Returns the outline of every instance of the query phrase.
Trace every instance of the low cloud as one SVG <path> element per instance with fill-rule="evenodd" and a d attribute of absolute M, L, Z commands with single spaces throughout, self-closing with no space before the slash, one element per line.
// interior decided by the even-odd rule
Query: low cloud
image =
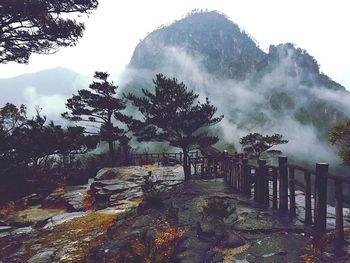
<path fill-rule="evenodd" d="M 44 95 L 38 93 L 35 87 L 30 86 L 25 88 L 24 93 L 25 102 L 24 103 L 27 107 L 28 111 L 28 115 L 32 116 L 36 114 L 36 109 L 38 106 L 41 110 L 41 114 L 46 116 L 48 120 L 52 120 L 59 121 L 60 119 L 59 114 L 66 111 L 65 105 L 67 98 L 60 94 Z"/>
<path fill-rule="evenodd" d="M 325 139 L 321 139 L 315 127 L 312 123 L 301 124 L 295 117 L 298 111 L 316 100 L 320 100 L 327 105 L 336 105 L 338 109 L 346 109 L 346 114 L 350 113 L 350 94 L 343 92 L 336 92 L 316 85 L 311 87 L 303 85 L 298 75 L 301 71 L 291 58 L 292 54 L 288 54 L 271 72 L 267 73 L 257 81 L 248 75 L 246 79 L 240 81 L 229 79 L 220 79 L 207 72 L 202 62 L 203 56 L 196 54 L 188 54 L 185 49 L 174 47 L 163 47 L 164 63 L 155 70 L 144 70 L 140 71 L 132 68 L 127 69 L 121 83 L 132 83 L 134 78 L 155 79 L 155 74 L 160 72 L 169 77 L 175 77 L 186 84 L 188 88 L 193 90 L 200 95 L 199 100 L 204 101 L 205 97 L 209 97 L 210 101 L 218 108 L 218 114 L 224 114 L 225 118 L 219 124 L 222 141 L 232 144 L 240 150 L 239 138 L 251 132 L 259 132 L 263 134 L 281 133 L 290 143 L 278 147 L 286 154 L 302 160 L 308 160 L 314 162 L 320 161 L 334 163 L 339 162 L 336 151 Z M 272 108 L 273 99 L 278 105 L 278 110 Z M 296 71 L 295 77 L 287 73 L 292 71 Z M 150 89 L 155 85 L 149 84 Z M 278 92 L 275 97 L 270 97 Z M 320 111 L 325 110 L 320 107 Z"/>

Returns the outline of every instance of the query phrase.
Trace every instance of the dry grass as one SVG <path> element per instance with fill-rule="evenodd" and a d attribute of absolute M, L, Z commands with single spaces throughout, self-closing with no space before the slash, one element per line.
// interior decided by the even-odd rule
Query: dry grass
<path fill-rule="evenodd" d="M 115 213 L 90 212 L 85 216 L 75 218 L 67 222 L 60 224 L 49 230 L 44 232 L 38 243 L 42 244 L 43 247 L 52 247 L 58 248 L 57 254 L 59 258 L 60 262 L 82 262 L 89 250 L 102 242 L 107 238 L 105 233 L 112 224 Z"/>
<path fill-rule="evenodd" d="M 84 211 L 91 210 L 95 208 L 95 201 L 93 196 L 87 193 L 83 195 L 83 203 Z"/>
<path fill-rule="evenodd" d="M 59 193 L 64 192 L 64 185 L 59 185 L 51 192 L 55 193 Z"/>
<path fill-rule="evenodd" d="M 177 240 L 182 236 L 185 231 L 178 228 L 171 226 L 169 226 L 153 238 L 153 243 L 155 247 L 156 253 L 155 258 L 157 263 L 158 262 L 167 262 L 167 261 L 172 254 L 173 254 L 176 243 Z"/>
<path fill-rule="evenodd" d="M 11 212 L 16 210 L 16 206 L 14 202 L 12 201 L 11 201 L 6 204 L 5 205 L 0 211 L 0 218 L 6 218 Z"/>

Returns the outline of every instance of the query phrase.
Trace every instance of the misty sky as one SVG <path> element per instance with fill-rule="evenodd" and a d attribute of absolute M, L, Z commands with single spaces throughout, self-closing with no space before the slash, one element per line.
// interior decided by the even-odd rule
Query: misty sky
<path fill-rule="evenodd" d="M 349 33 L 350 17 L 348 13 L 350 9 L 350 2 L 346 0 L 324 0 L 292 1 L 270 0 L 246 0 L 242 1 L 228 0 L 182 0 L 170 1 L 158 0 L 138 1 L 134 0 L 124 1 L 100 0 L 100 7 L 87 19 L 85 34 L 76 47 L 70 48 L 63 48 L 54 55 L 33 55 L 30 60 L 29 65 L 19 65 L 15 63 L 0 65 L 0 78 L 10 77 L 24 73 L 37 71 L 58 66 L 66 67 L 86 75 L 92 75 L 95 70 L 104 70 L 114 74 L 121 72 L 130 59 L 133 51 L 139 41 L 156 28 L 163 24 L 168 24 L 183 17 L 193 9 L 200 9 L 217 10 L 225 14 L 253 37 L 265 52 L 269 45 L 290 42 L 294 43 L 299 47 L 307 50 L 319 63 L 323 72 L 350 90 L 350 38 Z"/>

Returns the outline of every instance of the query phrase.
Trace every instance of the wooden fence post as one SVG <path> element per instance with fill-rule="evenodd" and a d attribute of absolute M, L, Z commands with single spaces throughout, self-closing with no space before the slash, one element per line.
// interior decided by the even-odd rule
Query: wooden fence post
<path fill-rule="evenodd" d="M 218 176 L 218 164 L 216 159 L 215 158 L 213 162 L 214 168 L 214 178 L 217 178 Z"/>
<path fill-rule="evenodd" d="M 269 193 L 268 189 L 266 189 L 266 184 L 265 184 L 267 175 L 266 172 L 267 172 L 266 161 L 266 160 L 259 159 L 258 162 L 259 167 L 258 170 L 256 181 L 257 185 L 257 201 L 262 204 L 266 205 L 266 195 L 270 194 Z"/>
<path fill-rule="evenodd" d="M 242 173 L 241 172 L 242 180 L 242 192 L 245 194 L 249 193 L 248 192 L 247 187 L 248 189 L 248 166 L 247 168 L 248 163 L 248 159 L 243 159 L 242 162 L 242 167 L 241 165 Z"/>
<path fill-rule="evenodd" d="M 311 176 L 309 172 L 304 172 L 305 191 L 305 224 L 307 225 L 311 225 L 312 223 L 312 214 L 311 195 Z"/>
<path fill-rule="evenodd" d="M 288 210 L 288 158 L 285 156 L 281 156 L 278 158 L 279 162 L 279 210 L 281 214 L 285 214 Z"/>
<path fill-rule="evenodd" d="M 294 183 L 295 177 L 294 172 L 294 168 L 290 167 L 289 170 L 289 184 L 290 202 L 290 214 L 291 216 L 295 216 L 296 215 L 296 211 L 295 194 L 295 181 Z"/>
<path fill-rule="evenodd" d="M 197 158 L 194 158 L 194 174 L 197 175 Z"/>
<path fill-rule="evenodd" d="M 317 163 L 316 166 L 315 190 L 315 230 L 319 232 L 320 233 L 324 233 L 326 230 L 326 226 L 327 204 L 327 184 L 328 164 L 326 163 Z"/>
<path fill-rule="evenodd" d="M 335 181 L 335 204 L 336 220 L 336 224 L 335 239 L 338 244 L 341 243 L 343 243 L 344 239 L 343 217 L 343 209 L 342 190 L 342 184 L 341 180 L 337 179 Z"/>
<path fill-rule="evenodd" d="M 230 161 L 229 170 L 229 184 L 232 188 L 233 186 L 233 181 L 234 165 L 234 160 L 232 160 Z"/>
<path fill-rule="evenodd" d="M 272 172 L 273 184 L 273 199 L 272 203 L 273 209 L 277 209 L 278 207 L 278 187 L 277 189 L 278 185 L 277 183 L 278 177 L 277 179 L 278 175 L 276 167 L 275 169 L 274 167 Z"/>
<path fill-rule="evenodd" d="M 179 154 L 180 158 L 179 156 L 180 162 L 181 164 L 183 160 L 182 161 L 182 157 L 183 153 L 181 151 Z"/>
<path fill-rule="evenodd" d="M 251 168 L 248 164 L 247 162 L 246 171 L 246 175 L 247 179 L 246 177 L 247 189 L 246 187 L 247 191 L 248 192 L 246 192 L 249 197 L 251 197 L 251 187 L 252 179 L 251 172 Z M 248 162 L 248 159 L 247 160 Z"/>

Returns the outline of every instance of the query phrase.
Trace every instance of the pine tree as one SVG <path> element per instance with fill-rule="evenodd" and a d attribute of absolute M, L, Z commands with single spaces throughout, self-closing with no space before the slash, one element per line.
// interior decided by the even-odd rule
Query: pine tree
<path fill-rule="evenodd" d="M 262 153 L 266 152 L 274 154 L 279 154 L 282 153 L 278 150 L 268 150 L 271 148 L 276 145 L 284 144 L 288 143 L 288 141 L 283 139 L 281 134 L 266 135 L 264 136 L 258 133 L 251 133 L 241 138 L 240 139 L 240 143 L 244 147 L 244 151 L 248 152 L 249 153 L 253 153 L 257 159 L 258 161 Z"/>
<path fill-rule="evenodd" d="M 344 121 L 335 125 L 332 129 L 329 136 L 329 141 L 334 145 L 338 146 L 338 154 L 341 159 L 342 159 L 344 164 L 346 165 L 350 165 L 350 119 L 348 119 Z"/>
<path fill-rule="evenodd" d="M 189 179 L 191 174 L 191 169 L 188 160 L 188 152 L 202 144 L 211 145 L 218 141 L 218 137 L 214 136 L 210 136 L 205 128 L 220 122 L 223 116 L 217 117 L 213 117 L 217 110 L 217 108 L 211 105 L 208 98 L 205 103 L 196 102 L 199 95 L 188 89 L 184 83 L 179 83 L 175 78 L 171 79 L 166 77 L 159 73 L 153 81 L 155 85 L 155 89 L 154 93 L 144 89 L 142 90 L 144 97 L 137 97 L 131 93 L 126 96 L 139 110 L 143 116 L 143 120 L 132 120 L 130 127 L 139 141 L 164 141 L 175 147 L 181 148 L 184 155 L 183 164 L 185 179 Z"/>
<path fill-rule="evenodd" d="M 126 100 L 115 97 L 118 86 L 115 85 L 107 80 L 109 75 L 104 72 L 95 72 L 94 78 L 98 80 L 89 85 L 89 90 L 83 89 L 78 91 L 78 95 L 74 95 L 69 99 L 67 101 L 66 106 L 70 111 L 70 115 L 68 112 L 62 113 L 63 117 L 71 121 L 80 123 L 84 122 L 97 124 L 97 126 L 92 126 L 92 130 L 88 133 L 100 135 L 100 141 L 106 141 L 109 146 L 109 152 L 112 163 L 115 164 L 115 156 L 114 141 L 124 140 L 127 138 L 125 130 L 116 126 L 114 126 L 113 119 L 117 121 L 124 121 L 125 116 L 122 112 L 126 107 Z"/>
<path fill-rule="evenodd" d="M 0 63 L 6 63 L 12 61 L 20 63 L 28 63 L 29 58 L 32 53 L 46 54 L 56 52 L 60 46 L 72 46 L 76 44 L 78 39 L 82 37 L 83 32 L 85 28 L 84 23 L 76 21 L 83 14 L 87 14 L 92 10 L 96 9 L 98 5 L 97 0 L 35 0 L 0 0 Z"/>

